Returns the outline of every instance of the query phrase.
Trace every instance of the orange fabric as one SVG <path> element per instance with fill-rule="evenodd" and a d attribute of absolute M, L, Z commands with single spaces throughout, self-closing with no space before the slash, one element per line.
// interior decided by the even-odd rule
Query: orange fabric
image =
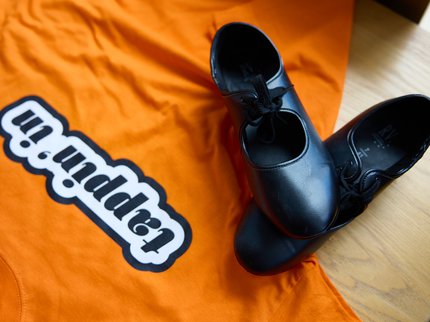
<path fill-rule="evenodd" d="M 281 52 L 289 75 L 320 134 L 325 138 L 332 131 L 340 102 L 347 61 L 353 6 L 352 0 L 320 1 L 150 1 L 58 1 L 0 0 L 2 11 L 0 15 L 0 106 L 4 107 L 27 95 L 39 95 L 67 120 L 71 130 L 79 131 L 101 148 L 114 160 L 128 159 L 163 188 L 169 205 L 188 222 L 192 232 L 191 244 L 167 269 L 158 273 L 135 268 L 125 260 L 119 243 L 84 213 L 82 205 L 58 203 L 47 192 L 49 171 L 30 173 L 21 161 L 0 152 L 0 200 L 0 310 L 0 321 L 127 321 L 352 321 L 358 319 L 325 276 L 314 257 L 288 272 L 274 276 L 260 277 L 249 274 L 236 261 L 232 247 L 235 229 L 250 197 L 230 119 L 210 76 L 208 59 L 211 41 L 217 29 L 229 21 L 243 21 L 256 25 L 266 32 Z M 4 116 L 4 122 L 19 135 L 26 134 Z M 55 136 L 67 141 L 75 134 L 71 133 Z M 50 134 L 39 142 L 45 142 L 55 134 Z M 10 139 L 4 134 L 5 149 Z"/>

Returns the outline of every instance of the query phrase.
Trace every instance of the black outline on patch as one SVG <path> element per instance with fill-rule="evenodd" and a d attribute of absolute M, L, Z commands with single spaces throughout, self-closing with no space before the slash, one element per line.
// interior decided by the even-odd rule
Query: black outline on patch
<path fill-rule="evenodd" d="M 88 207 L 76 197 L 70 198 L 64 198 L 56 194 L 52 186 L 53 173 L 46 169 L 34 169 L 28 162 L 27 158 L 22 158 L 15 155 L 9 150 L 9 144 L 12 136 L 3 129 L 0 124 L 0 134 L 6 139 L 3 146 L 6 154 L 11 160 L 21 163 L 28 172 L 39 175 L 43 175 L 47 178 L 46 185 L 47 192 L 52 199 L 61 204 L 74 204 L 122 248 L 123 256 L 130 265 L 139 270 L 155 272 L 162 272 L 171 267 L 177 258 L 184 254 L 191 244 L 192 236 L 191 228 L 187 220 L 179 214 L 166 202 L 167 198 L 164 189 L 153 179 L 144 175 L 143 171 L 135 164 L 132 161 L 125 159 L 112 160 L 108 153 L 101 148 L 83 133 L 78 131 L 70 131 L 68 121 L 53 108 L 41 98 L 37 96 L 26 96 L 0 110 L 0 122 L 5 113 L 17 106 L 22 104 L 27 101 L 36 101 L 41 105 L 52 115 L 62 123 L 64 129 L 62 134 L 66 136 L 74 136 L 81 139 L 99 155 L 105 160 L 108 165 L 115 167 L 119 165 L 124 165 L 130 168 L 138 177 L 138 182 L 144 182 L 148 184 L 157 191 L 160 197 L 159 207 L 167 212 L 171 218 L 179 223 L 182 227 L 184 231 L 184 240 L 180 248 L 170 254 L 167 260 L 163 263 L 158 265 L 154 264 L 143 264 L 137 261 L 131 254 L 129 248 L 130 244 L 123 239 L 103 221 Z"/>

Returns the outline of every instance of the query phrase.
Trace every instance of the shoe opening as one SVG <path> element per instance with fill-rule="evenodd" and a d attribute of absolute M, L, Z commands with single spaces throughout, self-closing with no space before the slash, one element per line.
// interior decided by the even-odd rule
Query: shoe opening
<path fill-rule="evenodd" d="M 430 100 L 424 96 L 414 95 L 402 97 L 392 101 L 379 109 L 364 120 L 358 127 L 354 135 L 354 141 L 363 166 L 363 171 L 370 169 L 379 169 L 394 175 L 403 169 L 408 168 L 413 165 L 417 156 L 428 141 L 430 137 L 430 128 L 428 125 L 428 120 L 430 116 Z"/>
<path fill-rule="evenodd" d="M 272 78 L 278 71 L 280 67 L 280 59 L 276 49 L 266 36 L 259 30 L 249 25 L 237 23 L 225 26 L 219 33 L 216 49 L 216 67 L 216 80 L 220 88 L 229 92 L 249 89 L 253 89 L 250 80 L 260 73 L 266 81 Z"/>

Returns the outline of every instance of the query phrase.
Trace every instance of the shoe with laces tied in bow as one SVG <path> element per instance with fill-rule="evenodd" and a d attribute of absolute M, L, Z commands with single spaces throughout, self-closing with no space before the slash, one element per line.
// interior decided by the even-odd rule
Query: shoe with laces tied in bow
<path fill-rule="evenodd" d="M 367 206 L 375 196 L 379 192 L 388 184 L 409 170 L 424 154 L 430 144 L 430 128 L 427 123 L 430 116 L 430 98 L 420 95 L 408 95 L 383 102 L 363 112 L 327 139 L 325 143 L 329 150 L 337 167 L 341 192 L 340 210 L 336 219 L 324 235 L 311 239 L 301 240 L 292 238 L 282 233 L 263 213 L 254 202 L 251 202 L 236 232 L 235 241 L 235 252 L 239 262 L 249 271 L 258 275 L 268 275 L 278 273 L 292 268 L 318 249 L 334 232 L 348 224 L 365 210 Z"/>
<path fill-rule="evenodd" d="M 224 98 L 237 131 L 245 163 L 249 184 L 257 204 L 268 217 L 287 235 L 301 239 L 312 238 L 325 232 L 330 225 L 336 218 L 338 207 L 338 189 L 334 165 L 328 152 L 322 143 L 285 72 L 281 58 L 276 48 L 267 36 L 257 28 L 244 23 L 230 23 L 218 30 L 214 38 L 211 50 L 211 70 L 214 81 Z"/>
<path fill-rule="evenodd" d="M 428 122 L 430 115 L 430 99 L 424 95 L 411 94 L 382 102 L 370 108 L 359 115 L 326 140 L 325 144 L 331 154 L 337 170 L 341 195 L 340 210 L 341 216 L 351 220 L 363 212 L 375 196 L 382 188 L 407 171 L 420 159 L 430 144 L 430 129 Z"/>

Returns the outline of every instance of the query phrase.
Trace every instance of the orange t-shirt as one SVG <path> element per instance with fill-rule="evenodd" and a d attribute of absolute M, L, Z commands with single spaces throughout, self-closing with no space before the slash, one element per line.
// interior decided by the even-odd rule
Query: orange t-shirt
<path fill-rule="evenodd" d="M 0 154 L 0 321 L 324 321 L 357 320 L 356 316 L 329 281 L 314 256 L 286 273 L 266 277 L 254 276 L 243 269 L 235 259 L 233 244 L 235 229 L 250 198 L 239 150 L 227 111 L 211 79 L 209 67 L 209 51 L 215 31 L 226 22 L 243 21 L 259 26 L 273 41 L 283 57 L 286 69 L 319 133 L 325 138 L 333 129 L 340 101 L 347 62 L 353 7 L 353 0 L 311 1 L 118 1 L 0 0 L 2 11 L 0 15 L 0 101 L 3 150 Z"/>

